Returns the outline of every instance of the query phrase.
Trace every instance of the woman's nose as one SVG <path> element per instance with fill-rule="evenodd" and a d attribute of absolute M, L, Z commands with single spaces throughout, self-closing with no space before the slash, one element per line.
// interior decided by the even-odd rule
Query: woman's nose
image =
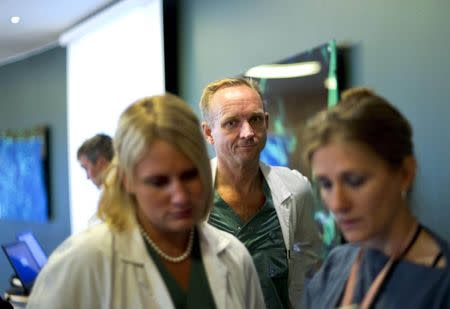
<path fill-rule="evenodd" d="M 172 202 L 176 204 L 182 204 L 186 203 L 189 199 L 189 195 L 188 190 L 185 184 L 180 180 L 175 180 L 172 185 L 171 195 L 172 201 Z"/>
<path fill-rule="evenodd" d="M 332 190 L 329 195 L 326 202 L 327 206 L 333 213 L 337 213 L 342 212 L 347 210 L 350 205 L 349 204 L 349 200 L 344 186 L 337 184 L 333 186 Z"/>

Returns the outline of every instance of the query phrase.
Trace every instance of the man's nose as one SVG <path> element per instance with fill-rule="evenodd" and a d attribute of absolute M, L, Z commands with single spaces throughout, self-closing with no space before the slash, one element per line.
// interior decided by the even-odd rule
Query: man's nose
<path fill-rule="evenodd" d="M 240 135 L 240 137 L 245 138 L 249 138 L 255 136 L 253 128 L 247 120 L 244 120 L 241 126 Z"/>

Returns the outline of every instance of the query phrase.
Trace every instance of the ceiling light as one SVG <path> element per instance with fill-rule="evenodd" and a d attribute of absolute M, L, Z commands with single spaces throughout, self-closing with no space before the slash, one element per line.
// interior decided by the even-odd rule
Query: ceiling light
<path fill-rule="evenodd" d="M 20 17 L 18 16 L 12 16 L 10 19 L 11 23 L 16 24 L 20 22 Z"/>
<path fill-rule="evenodd" d="M 316 74 L 320 72 L 321 68 L 320 62 L 315 61 L 309 62 L 303 62 L 288 64 L 274 64 L 262 65 L 254 67 L 248 70 L 245 74 L 245 76 L 257 78 L 291 78 L 307 76 Z"/>

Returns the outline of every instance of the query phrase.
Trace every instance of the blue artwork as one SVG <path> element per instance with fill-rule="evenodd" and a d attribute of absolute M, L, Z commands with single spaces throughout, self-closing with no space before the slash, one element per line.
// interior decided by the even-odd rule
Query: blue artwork
<path fill-rule="evenodd" d="M 47 194 L 44 175 L 43 153 L 44 147 L 44 140 L 43 136 L 22 137 L 17 138 L 5 136 L 0 136 L 0 219 L 45 222 L 48 220 L 48 205 Z"/>

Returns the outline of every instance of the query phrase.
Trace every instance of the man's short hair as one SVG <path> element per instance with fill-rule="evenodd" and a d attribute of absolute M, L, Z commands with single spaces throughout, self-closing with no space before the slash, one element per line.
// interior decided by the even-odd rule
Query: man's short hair
<path fill-rule="evenodd" d="M 211 121 L 210 108 L 210 102 L 213 95 L 218 91 L 225 88 L 242 86 L 246 86 L 256 91 L 261 100 L 263 104 L 263 108 L 265 109 L 263 97 L 261 90 L 257 82 L 249 78 L 240 77 L 238 78 L 227 78 L 214 81 L 208 84 L 203 91 L 202 96 L 200 100 L 199 106 L 202 114 L 203 119 L 209 122 Z"/>
<path fill-rule="evenodd" d="M 105 134 L 100 133 L 86 140 L 79 148 L 77 152 L 77 158 L 79 159 L 83 154 L 91 163 L 95 164 L 98 158 L 102 156 L 109 161 L 111 161 L 114 155 L 114 151 L 112 139 L 111 137 Z"/>

